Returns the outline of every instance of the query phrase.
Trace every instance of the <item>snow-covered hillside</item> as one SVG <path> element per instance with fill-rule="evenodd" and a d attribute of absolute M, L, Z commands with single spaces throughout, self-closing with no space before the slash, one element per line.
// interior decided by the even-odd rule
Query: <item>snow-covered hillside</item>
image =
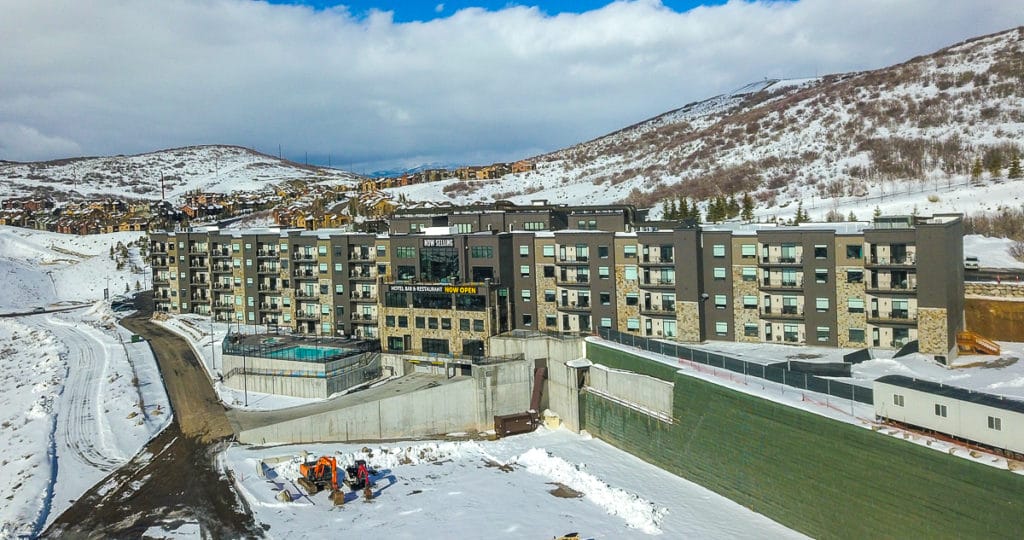
<path fill-rule="evenodd" d="M 87 489 L 132 457 L 148 440 L 168 423 L 172 415 L 151 350 L 145 342 L 131 343 L 131 334 L 117 325 L 109 304 L 101 300 L 108 283 L 113 295 L 146 279 L 139 247 L 116 250 L 118 243 L 127 246 L 139 238 L 139 233 L 121 233 L 83 237 L 0 227 L 0 273 L 3 290 L 0 300 L 0 364 L 0 489 L 7 498 L 0 508 L 0 537 L 37 536 L 47 523 Z"/>
<path fill-rule="evenodd" d="M 71 159 L 45 162 L 0 164 L 0 178 L 5 186 L 0 190 L 0 198 L 37 194 L 76 194 L 82 197 L 114 196 L 158 201 L 162 195 L 171 200 L 191 190 L 225 193 L 262 190 L 284 181 L 300 179 L 318 183 L 349 184 L 356 181 L 356 175 L 338 170 L 301 165 L 236 146 L 213 145 L 172 149 L 138 155 Z"/>
<path fill-rule="evenodd" d="M 1019 141 L 1024 132 L 1024 89 L 1018 61 L 1024 50 L 1024 32 L 1020 28 L 966 42 L 902 64 L 875 71 L 787 81 L 764 81 L 665 114 L 589 142 L 535 158 L 536 170 L 489 181 L 449 181 L 394 189 L 411 200 L 471 202 L 505 198 L 521 204 L 537 199 L 572 204 L 631 202 L 641 207 L 657 207 L 668 198 L 686 197 L 704 201 L 717 195 L 752 193 L 758 206 L 757 215 L 763 218 L 793 216 L 797 200 L 819 209 L 818 219 L 829 210 L 869 212 L 876 205 L 903 213 L 971 209 L 963 207 L 957 195 L 940 195 L 973 182 L 993 185 L 1005 180 L 1013 156 L 1022 153 Z M 980 193 L 978 207 L 1017 203 L 1001 197 L 1005 191 L 1020 194 L 1020 184 L 1011 181 L 1008 186 Z M 939 205 L 927 200 L 932 191 L 940 194 Z M 971 174 L 980 161 L 980 176 Z M 895 198 L 900 193 L 917 196 Z"/>

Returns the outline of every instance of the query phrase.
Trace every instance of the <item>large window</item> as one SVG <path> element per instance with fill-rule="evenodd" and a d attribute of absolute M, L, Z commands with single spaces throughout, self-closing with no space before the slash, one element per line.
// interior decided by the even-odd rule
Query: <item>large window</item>
<path fill-rule="evenodd" d="M 455 298 L 456 309 L 463 311 L 484 311 L 486 306 L 486 297 L 481 295 L 457 295 Z"/>
<path fill-rule="evenodd" d="M 470 254 L 472 258 L 493 258 L 493 246 L 472 246 L 470 250 Z"/>
<path fill-rule="evenodd" d="M 741 258 L 756 258 L 756 244 L 742 244 L 741 247 Z"/>
<path fill-rule="evenodd" d="M 449 342 L 445 339 L 440 339 L 422 338 L 422 350 L 424 353 L 449 354 Z"/>
<path fill-rule="evenodd" d="M 395 248 L 395 254 L 396 258 L 415 258 L 416 254 L 415 251 L 415 247 L 409 246 L 399 246 Z"/>
<path fill-rule="evenodd" d="M 742 270 L 742 280 L 749 282 L 756 281 L 757 277 L 757 269 L 753 267 L 744 267 Z"/>
<path fill-rule="evenodd" d="M 848 298 L 848 311 L 851 313 L 863 313 L 865 308 L 865 301 L 861 298 Z"/>
<path fill-rule="evenodd" d="M 452 295 L 444 293 L 415 293 L 413 296 L 413 307 L 427 309 L 452 309 Z"/>
<path fill-rule="evenodd" d="M 714 305 L 716 309 L 725 309 L 727 305 L 727 296 L 725 295 L 716 294 L 714 297 Z"/>
<path fill-rule="evenodd" d="M 848 331 L 848 338 L 850 342 L 859 343 L 863 343 L 865 340 L 865 330 L 861 328 L 861 329 L 850 328 Z"/>
<path fill-rule="evenodd" d="M 713 278 L 716 280 L 725 280 L 726 276 L 726 269 L 723 267 L 714 267 L 713 270 Z"/>
<path fill-rule="evenodd" d="M 458 250 L 454 247 L 424 247 L 420 249 L 420 263 L 421 279 L 427 282 L 438 282 L 460 277 Z"/>
<path fill-rule="evenodd" d="M 719 336 L 723 336 L 727 335 L 728 331 L 728 323 L 720 321 L 715 323 L 715 333 Z"/>
<path fill-rule="evenodd" d="M 846 244 L 846 257 L 849 259 L 858 259 L 862 258 L 862 254 L 863 244 Z"/>
<path fill-rule="evenodd" d="M 542 256 L 547 257 L 554 257 L 555 253 L 555 249 L 554 245 L 543 245 L 542 248 Z"/>

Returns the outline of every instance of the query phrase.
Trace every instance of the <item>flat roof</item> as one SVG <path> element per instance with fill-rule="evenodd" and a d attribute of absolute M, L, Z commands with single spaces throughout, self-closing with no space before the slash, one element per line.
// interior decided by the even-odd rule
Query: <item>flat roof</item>
<path fill-rule="evenodd" d="M 1024 414 L 1024 401 L 997 395 L 985 393 L 926 380 L 913 378 L 901 375 L 887 375 L 876 379 L 876 382 L 929 393 L 963 401 Z"/>

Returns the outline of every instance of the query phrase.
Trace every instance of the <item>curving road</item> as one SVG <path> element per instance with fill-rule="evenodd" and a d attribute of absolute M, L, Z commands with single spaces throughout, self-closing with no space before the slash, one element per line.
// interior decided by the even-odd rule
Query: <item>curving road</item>
<path fill-rule="evenodd" d="M 158 363 L 174 413 L 174 420 L 162 433 L 153 439 L 141 453 L 84 494 L 43 533 L 45 537 L 104 538 L 117 537 L 140 538 L 150 527 L 185 522 L 199 522 L 204 537 L 215 538 L 261 537 L 267 532 L 256 524 L 244 500 L 235 491 L 233 482 L 220 471 L 216 464 L 216 457 L 232 434 L 224 408 L 215 395 L 211 382 L 187 343 L 179 337 L 149 320 L 152 313 L 151 294 L 137 296 L 137 313 L 121 321 L 123 326 L 148 339 Z"/>

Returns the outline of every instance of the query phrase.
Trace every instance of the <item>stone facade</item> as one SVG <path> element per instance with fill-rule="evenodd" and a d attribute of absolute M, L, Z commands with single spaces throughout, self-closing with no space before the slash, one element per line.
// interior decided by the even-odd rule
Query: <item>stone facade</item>
<path fill-rule="evenodd" d="M 677 301 L 676 304 L 677 313 L 678 341 L 683 342 L 700 342 L 700 328 L 699 303 L 690 301 Z"/>
<path fill-rule="evenodd" d="M 949 353 L 947 345 L 949 338 L 947 330 L 947 310 L 943 308 L 918 308 L 918 327 L 919 351 L 924 354 L 945 355 Z"/>
<path fill-rule="evenodd" d="M 865 300 L 865 286 L 862 278 L 860 282 L 848 282 L 847 270 L 859 270 L 863 272 L 863 267 L 847 267 L 841 266 L 837 268 L 835 309 L 837 316 L 837 335 L 839 347 L 866 347 L 870 338 L 867 322 L 867 306 L 858 313 L 851 313 L 849 307 L 850 298 Z M 860 329 L 864 331 L 864 341 L 854 342 L 850 340 L 850 329 Z"/>
<path fill-rule="evenodd" d="M 762 342 L 762 331 L 760 327 L 759 310 L 760 300 L 752 308 L 744 307 L 743 296 L 754 296 L 756 300 L 760 298 L 757 279 L 750 281 L 744 281 L 742 273 L 745 266 L 741 265 L 733 265 L 732 270 L 733 297 L 734 323 L 736 342 Z M 744 328 L 746 324 L 753 324 L 758 327 L 758 334 L 754 336 L 745 336 Z"/>

